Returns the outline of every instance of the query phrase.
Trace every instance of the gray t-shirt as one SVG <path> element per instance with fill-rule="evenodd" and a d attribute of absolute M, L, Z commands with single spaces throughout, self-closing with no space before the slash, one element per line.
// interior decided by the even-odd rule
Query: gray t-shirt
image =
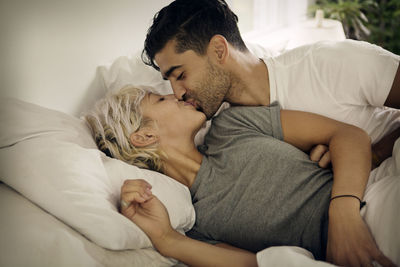
<path fill-rule="evenodd" d="M 190 189 L 196 213 L 196 222 L 192 230 L 186 234 L 196 239 L 212 243 L 222 242 L 255 252 L 271 246 L 291 245 L 305 248 L 312 252 L 317 259 L 324 259 L 326 248 L 328 206 L 334 176 L 330 170 L 319 168 L 317 164 L 311 161 L 308 155 L 291 145 L 282 141 L 283 135 L 280 120 L 280 104 L 274 103 L 268 107 L 233 107 L 224 111 L 213 120 L 212 126 L 205 139 L 205 144 L 198 149 L 204 154 L 200 169 L 193 184 Z"/>

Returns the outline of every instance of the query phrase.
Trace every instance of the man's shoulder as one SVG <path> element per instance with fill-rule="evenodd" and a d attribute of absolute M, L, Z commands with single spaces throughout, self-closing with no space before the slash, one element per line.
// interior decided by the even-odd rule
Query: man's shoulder
<path fill-rule="evenodd" d="M 307 57 L 317 59 L 330 59 L 334 58 L 339 59 L 344 56 L 350 56 L 356 53 L 362 53 L 374 51 L 380 51 L 382 48 L 376 45 L 364 41 L 360 41 L 347 39 L 340 41 L 321 41 L 310 44 L 305 45 L 286 51 L 277 57 L 284 58 L 288 58 L 292 59 L 299 58 L 305 58 Z"/>

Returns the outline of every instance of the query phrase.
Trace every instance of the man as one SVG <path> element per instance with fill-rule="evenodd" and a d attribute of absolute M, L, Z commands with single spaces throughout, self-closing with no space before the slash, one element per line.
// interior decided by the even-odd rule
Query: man
<path fill-rule="evenodd" d="M 170 81 L 176 97 L 190 103 L 203 112 L 210 118 L 215 114 L 222 102 L 226 101 L 233 105 L 267 105 L 278 100 L 284 109 L 294 109 L 317 113 L 338 120 L 359 126 L 367 132 L 378 147 L 391 147 L 399 134 L 398 125 L 400 121 L 400 113 L 396 110 L 383 107 L 400 108 L 400 76 L 399 63 L 400 57 L 371 44 L 349 40 L 337 43 L 321 43 L 297 48 L 276 57 L 260 59 L 249 52 L 240 35 L 237 25 L 237 17 L 222 0 L 204 0 L 200 1 L 176 0 L 157 14 L 148 32 L 143 53 L 143 61 L 159 70 L 164 78 Z M 338 238 L 329 238 L 328 242 L 327 259 L 337 264 L 354 265 L 370 260 L 378 260 L 382 256 L 378 251 L 369 233 L 365 231 L 359 237 L 351 237 L 337 234 Z M 355 244 L 365 242 L 365 247 Z M 385 135 L 390 138 L 382 139 Z"/>

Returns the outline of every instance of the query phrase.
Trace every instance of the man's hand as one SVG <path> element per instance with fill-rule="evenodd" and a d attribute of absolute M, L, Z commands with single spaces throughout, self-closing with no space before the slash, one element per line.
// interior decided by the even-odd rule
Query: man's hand
<path fill-rule="evenodd" d="M 359 202 L 356 198 L 337 198 L 332 201 L 329 211 L 329 225 L 327 251 L 327 261 L 328 261 L 340 266 L 373 266 L 372 263 L 374 261 L 380 264 L 384 267 L 395 266 L 378 248 L 367 226 L 360 215 L 359 210 Z"/>

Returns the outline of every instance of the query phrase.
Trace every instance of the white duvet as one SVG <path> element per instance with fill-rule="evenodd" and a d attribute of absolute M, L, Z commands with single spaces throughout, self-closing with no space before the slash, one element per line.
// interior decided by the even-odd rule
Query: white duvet
<path fill-rule="evenodd" d="M 18 167 L 18 172 L 28 176 L 0 177 L 5 184 L 0 183 L 0 266 L 117 266 L 172 266 L 177 265 L 176 261 L 162 256 L 152 248 L 131 249 L 135 246 L 143 247 L 131 237 L 138 231 L 118 213 L 115 207 L 119 198 L 118 185 L 116 191 L 100 184 L 96 187 L 103 190 L 93 191 L 93 195 L 85 194 L 90 203 L 82 203 L 82 190 L 77 190 L 78 185 L 72 184 L 62 191 L 63 197 L 55 201 L 53 195 L 44 194 L 44 186 L 28 182 L 36 181 L 33 176 L 39 176 L 41 181 L 46 180 L 43 174 L 49 175 L 47 168 L 48 162 L 43 163 L 42 174 L 35 165 L 30 171 L 22 166 L 21 161 L 30 162 L 40 161 L 40 159 L 31 160 L 32 156 L 37 154 L 35 150 L 24 153 L 15 153 L 16 158 L 9 164 L 3 159 L 0 173 L 5 172 L 12 164 Z M 377 169 L 371 173 L 365 196 L 367 204 L 361 212 L 382 251 L 400 266 L 400 233 L 399 229 L 400 218 L 398 204 L 400 200 L 400 140 L 394 148 L 393 157 L 387 160 Z M 5 147 L 22 140 L 28 140 L 32 143 L 40 135 L 62 137 L 62 142 L 71 141 L 83 142 L 85 150 L 96 147 L 83 137 L 83 130 L 62 132 L 71 123 L 80 129 L 80 124 L 75 122 L 61 114 L 55 115 L 40 111 L 36 112 L 37 120 L 32 119 L 32 110 L 13 120 L 10 116 L 23 112 L 23 107 L 12 104 L 19 112 L 5 113 L 5 101 L 0 106 L 0 117 L 12 123 L 5 128 L 5 121 L 1 122 L 0 147 Z M 159 74 L 143 65 L 137 56 L 132 58 L 122 57 L 116 60 L 110 68 L 100 68 L 107 90 L 113 90 L 127 83 L 141 82 L 159 89 L 164 93 L 170 91 L 169 84 L 162 80 Z M 309 252 L 298 247 L 270 247 L 256 254 L 259 266 L 328 266 L 331 264 L 314 260 Z M 79 158 L 86 171 L 76 170 L 84 182 L 89 182 L 89 178 L 93 176 L 92 169 Z M 80 215 L 75 211 L 86 212 L 108 217 L 100 220 L 93 216 L 89 227 L 82 223 L 85 217 Z M 189 208 L 187 212 L 177 212 L 176 219 L 185 218 L 184 225 L 191 225 L 192 216 Z M 61 199 L 64 207 L 69 207 L 71 195 L 73 200 L 78 200 L 76 209 L 58 209 Z M 63 180 L 59 173 L 52 180 L 58 188 Z M 35 201 L 26 194 L 22 195 L 13 189 L 23 192 L 32 192 L 35 188 Z M 100 206 L 101 202 L 91 200 L 101 196 L 105 205 Z M 76 172 L 66 169 L 68 176 L 76 176 Z M 61 149 L 57 144 L 59 140 L 52 140 L 54 147 Z M 108 227 L 110 223 L 117 226 L 114 230 Z M 266 52 L 260 51 L 259 55 L 264 57 Z M 23 117 L 24 126 L 19 126 Z M 75 216 L 68 216 L 72 211 Z M 4 135 L 5 131 L 12 134 Z M 99 179 L 93 179 L 97 184 Z M 53 167 L 56 171 L 61 169 Z M 28 127 L 31 131 L 27 134 Z"/>

